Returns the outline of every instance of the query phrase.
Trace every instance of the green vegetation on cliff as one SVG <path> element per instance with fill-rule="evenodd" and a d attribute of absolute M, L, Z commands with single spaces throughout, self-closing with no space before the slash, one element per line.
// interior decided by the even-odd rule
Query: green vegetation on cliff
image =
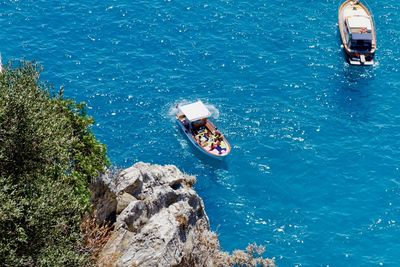
<path fill-rule="evenodd" d="M 84 105 L 50 93 L 51 87 L 39 80 L 40 68 L 35 64 L 23 62 L 17 67 L 7 66 L 0 75 L 0 265 L 13 266 L 83 266 L 88 260 L 88 256 L 81 244 L 82 237 L 80 226 L 83 214 L 90 208 L 90 193 L 88 186 L 91 180 L 104 170 L 108 163 L 105 152 L 105 147 L 96 140 L 90 129 L 93 120 L 85 114 Z"/>

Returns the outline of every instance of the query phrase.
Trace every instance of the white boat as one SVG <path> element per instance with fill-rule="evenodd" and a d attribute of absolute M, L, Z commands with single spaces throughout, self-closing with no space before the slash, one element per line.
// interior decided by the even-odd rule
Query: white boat
<path fill-rule="evenodd" d="M 198 101 L 193 103 L 185 105 L 178 105 L 178 112 L 176 115 L 177 123 L 193 145 L 199 150 L 210 157 L 218 159 L 222 159 L 230 153 L 231 149 L 230 145 L 226 139 L 208 118 L 212 115 L 207 108 L 201 101 Z"/>
<path fill-rule="evenodd" d="M 341 37 L 342 45 L 350 64 L 355 65 L 373 65 L 376 48 L 376 34 L 372 16 L 370 12 L 365 5 L 364 5 L 358 0 L 346 0 L 340 7 L 338 13 L 338 23 Z"/>

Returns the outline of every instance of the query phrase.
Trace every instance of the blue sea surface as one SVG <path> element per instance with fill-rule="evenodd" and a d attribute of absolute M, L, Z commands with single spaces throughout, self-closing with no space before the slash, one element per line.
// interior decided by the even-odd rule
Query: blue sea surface
<path fill-rule="evenodd" d="M 267 247 L 265 256 L 275 257 L 278 266 L 400 266 L 400 6 L 400 1 L 386 0 L 369 0 L 368 4 L 374 15 L 378 41 L 375 66 L 369 67 L 354 67 L 347 64 L 341 49 L 337 23 L 337 12 L 340 0 L 257 1 L 222 0 L 88 1 L 2 0 L 0 4 L 0 50 L 4 61 L 15 59 L 36 60 L 45 67 L 41 78 L 50 81 L 57 88 L 65 86 L 65 95 L 87 103 L 89 113 L 96 121 L 93 129 L 97 137 L 107 145 L 109 158 L 116 166 L 127 167 L 138 161 L 176 165 L 185 172 L 197 176 L 196 189 L 204 201 L 212 229 L 217 232 L 224 250 L 244 249 L 252 241 Z M 173 114 L 176 103 L 198 100 L 208 103 L 214 115 L 213 121 L 227 137 L 233 148 L 231 154 L 222 164 L 206 158 L 194 149 L 175 124 Z"/>

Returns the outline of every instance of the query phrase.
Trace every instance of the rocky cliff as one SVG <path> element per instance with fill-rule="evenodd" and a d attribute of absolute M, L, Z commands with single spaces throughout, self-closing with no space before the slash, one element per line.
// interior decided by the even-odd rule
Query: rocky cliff
<path fill-rule="evenodd" d="M 192 188 L 195 181 L 195 177 L 184 174 L 174 166 L 163 166 L 138 163 L 132 167 L 113 175 L 110 173 L 101 177 L 93 187 L 94 197 L 94 202 L 99 222 L 110 221 L 114 223 L 114 231 L 100 254 L 98 261 L 98 266 L 228 266 L 237 263 L 248 266 L 259 264 L 266 266 L 273 266 L 273 262 L 267 259 L 255 259 L 253 253 L 237 252 L 232 257 L 220 250 L 217 236 L 209 230 L 209 221 L 204 209 L 203 201 Z"/>

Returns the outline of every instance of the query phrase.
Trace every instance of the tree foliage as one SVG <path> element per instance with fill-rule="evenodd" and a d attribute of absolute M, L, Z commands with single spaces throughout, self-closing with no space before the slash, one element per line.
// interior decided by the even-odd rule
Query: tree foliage
<path fill-rule="evenodd" d="M 81 238 L 80 225 L 84 213 L 90 206 L 90 193 L 88 187 L 89 182 L 101 172 L 108 163 L 105 152 L 105 147 L 96 140 L 90 128 L 93 122 L 86 114 L 84 105 L 51 93 L 52 88 L 39 80 L 41 68 L 34 63 L 22 62 L 16 68 L 9 64 L 0 75 L 0 263 L 9 266 L 83 266 L 89 257 L 80 249 Z"/>

